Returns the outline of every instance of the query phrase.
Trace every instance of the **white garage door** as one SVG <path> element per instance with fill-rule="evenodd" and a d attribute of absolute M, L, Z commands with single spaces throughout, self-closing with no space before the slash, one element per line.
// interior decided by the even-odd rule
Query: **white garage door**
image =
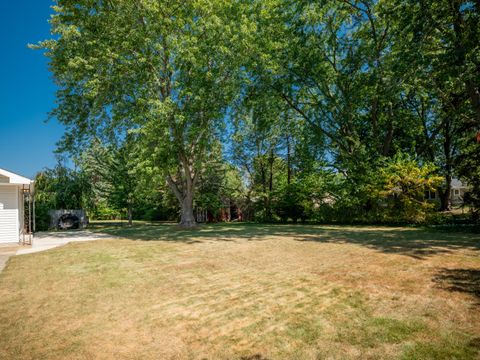
<path fill-rule="evenodd" d="M 0 187 L 0 243 L 18 242 L 19 238 L 19 222 L 18 203 L 18 193 L 16 187 Z"/>
<path fill-rule="evenodd" d="M 0 210 L 0 243 L 5 243 L 18 242 L 19 238 L 18 223 L 18 210 Z"/>

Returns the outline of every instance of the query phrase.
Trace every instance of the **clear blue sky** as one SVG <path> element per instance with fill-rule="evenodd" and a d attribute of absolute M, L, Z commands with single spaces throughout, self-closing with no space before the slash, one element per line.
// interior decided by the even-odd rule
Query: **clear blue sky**
<path fill-rule="evenodd" d="M 28 49 L 26 44 L 35 43 L 50 37 L 48 20 L 52 11 L 50 7 L 53 3 L 52 0 L 22 0 L 14 1 L 0 0 L 0 42 L 1 46 L 0 63 L 0 167 L 30 177 L 43 168 L 53 166 L 55 162 L 54 150 L 56 142 L 60 139 L 63 133 L 63 128 L 54 119 L 45 124 L 49 111 L 53 110 L 54 104 L 55 86 L 48 71 L 47 62 L 41 51 Z"/>

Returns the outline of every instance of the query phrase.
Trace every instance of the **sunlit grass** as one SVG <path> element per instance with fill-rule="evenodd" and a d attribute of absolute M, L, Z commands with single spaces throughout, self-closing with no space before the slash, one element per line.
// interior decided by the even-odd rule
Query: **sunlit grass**
<path fill-rule="evenodd" d="M 292 226 L 266 226 L 251 224 L 208 225 L 192 230 L 177 229 L 174 224 L 154 224 L 140 223 L 131 228 L 105 224 L 97 225 L 96 230 L 126 238 L 68 245 L 42 253 L 13 257 L 0 277 L 0 358 L 25 359 L 313 359 L 323 358 L 344 359 L 434 359 L 441 358 L 471 359 L 479 356 L 480 320 L 477 272 L 480 268 L 479 256 L 480 236 L 471 233 L 434 231 L 412 228 Z"/>

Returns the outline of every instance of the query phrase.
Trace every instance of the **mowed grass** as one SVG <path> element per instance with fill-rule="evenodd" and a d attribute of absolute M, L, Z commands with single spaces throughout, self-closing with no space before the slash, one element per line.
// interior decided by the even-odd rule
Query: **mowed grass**
<path fill-rule="evenodd" d="M 480 235 L 470 232 L 449 232 L 410 228 L 343 227 L 224 224 L 204 226 L 192 231 L 180 230 L 170 224 L 138 224 L 131 228 L 111 225 L 98 226 L 94 231 L 103 231 L 123 238 L 86 243 L 76 243 L 41 253 L 12 257 L 0 277 L 0 359 L 341 359 L 474 359 L 480 356 Z"/>

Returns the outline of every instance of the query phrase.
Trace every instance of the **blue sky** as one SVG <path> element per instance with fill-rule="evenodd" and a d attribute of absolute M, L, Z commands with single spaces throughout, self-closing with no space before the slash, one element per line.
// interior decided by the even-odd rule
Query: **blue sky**
<path fill-rule="evenodd" d="M 52 0 L 32 0 L 10 1 L 0 0 L 0 42 L 1 46 L 0 67 L 0 167 L 30 177 L 40 170 L 45 167 L 52 167 L 55 163 L 54 151 L 56 142 L 60 139 L 63 133 L 63 128 L 54 119 L 45 124 L 49 111 L 53 110 L 55 98 L 55 86 L 48 71 L 47 60 L 39 50 L 32 50 L 27 48 L 27 43 L 35 43 L 50 37 L 48 20 L 52 11 L 50 7 L 53 3 Z"/>

